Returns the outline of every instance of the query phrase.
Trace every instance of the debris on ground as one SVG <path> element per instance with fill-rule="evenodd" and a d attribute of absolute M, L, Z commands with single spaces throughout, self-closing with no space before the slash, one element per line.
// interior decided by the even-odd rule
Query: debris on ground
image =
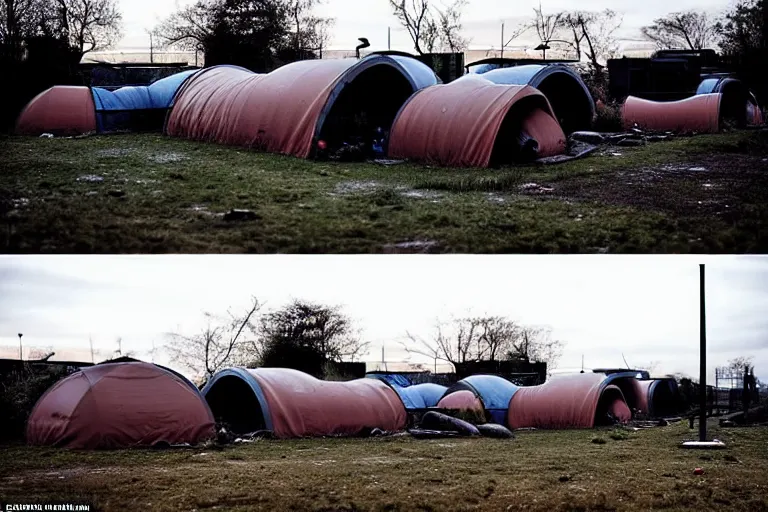
<path fill-rule="evenodd" d="M 390 251 L 396 250 L 397 251 L 412 251 L 425 252 L 438 246 L 438 242 L 429 240 L 417 240 L 413 241 L 409 241 L 385 245 L 383 249 Z"/>
<path fill-rule="evenodd" d="M 527 183 L 519 186 L 521 192 L 534 195 L 549 194 L 553 193 L 555 189 L 551 187 L 546 187 L 542 185 L 535 183 Z"/>
<path fill-rule="evenodd" d="M 259 217 L 259 215 L 252 211 L 243 209 L 232 209 L 224 215 L 223 219 L 226 221 L 248 221 L 257 220 Z"/>
<path fill-rule="evenodd" d="M 476 427 L 482 436 L 486 437 L 502 439 L 510 439 L 515 437 L 512 431 L 500 424 L 486 423 L 487 424 L 476 425 Z"/>
<path fill-rule="evenodd" d="M 40 138 L 54 138 L 54 135 L 51 133 L 42 133 L 40 136 Z"/>
<path fill-rule="evenodd" d="M 601 144 L 606 140 L 603 134 L 597 132 L 587 131 L 579 131 L 571 134 L 571 140 L 585 143 L 593 145 L 597 145 Z"/>
<path fill-rule="evenodd" d="M 107 192 L 109 196 L 118 198 L 123 197 L 127 194 L 124 190 L 114 189 L 112 189 Z"/>
<path fill-rule="evenodd" d="M 80 182 L 97 183 L 102 182 L 104 181 L 104 177 L 99 175 L 90 174 L 88 175 L 84 175 L 77 178 L 76 181 Z"/>
<path fill-rule="evenodd" d="M 441 413 L 434 411 L 429 411 L 422 417 L 419 427 L 425 430 L 457 432 L 462 435 L 467 436 L 479 436 L 480 432 L 477 427 L 466 421 Z"/>
<path fill-rule="evenodd" d="M 378 159 L 372 161 L 374 163 L 379 165 L 390 166 L 400 165 L 406 162 L 403 160 Z"/>

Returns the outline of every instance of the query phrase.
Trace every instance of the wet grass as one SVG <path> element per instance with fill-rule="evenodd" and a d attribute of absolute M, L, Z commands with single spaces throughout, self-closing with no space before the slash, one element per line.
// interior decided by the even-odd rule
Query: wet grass
<path fill-rule="evenodd" d="M 757 132 L 735 132 L 721 135 L 679 139 L 638 148 L 614 148 L 595 156 L 552 167 L 528 166 L 495 170 L 433 168 L 411 165 L 340 164 L 315 162 L 145 134 L 102 136 L 79 139 L 2 138 L 0 142 L 0 249 L 4 253 L 370 253 L 393 252 L 501 253 L 614 253 L 765 252 L 768 248 L 768 190 L 765 135 Z M 707 165 L 717 161 L 716 176 L 668 174 L 639 188 L 626 184 L 628 171 L 644 173 L 672 164 Z M 727 214 L 698 204 L 702 180 L 711 178 L 724 185 L 707 191 L 716 203 L 729 202 Z M 232 209 L 249 209 L 255 214 L 247 221 L 224 221 L 223 214 Z M 541 194 L 520 187 L 533 182 L 553 191 Z"/>
<path fill-rule="evenodd" d="M 191 510 L 195 509 L 353 511 L 470 510 L 584 511 L 589 510 L 725 510 L 759 512 L 768 510 L 768 451 L 768 428 L 762 427 L 711 431 L 712 436 L 726 441 L 728 448 L 722 451 L 682 450 L 678 444 L 697 435 L 685 425 L 678 425 L 617 435 L 615 431 L 519 432 L 515 440 L 474 439 L 417 441 L 407 437 L 372 439 L 341 439 L 282 441 L 264 441 L 217 450 L 197 449 L 174 451 L 129 450 L 113 452 L 81 452 L 18 446 L 0 448 L 0 495 L 5 502 L 87 502 L 99 510 Z M 703 475 L 692 474 L 697 466 L 705 470 Z M 597 433 L 602 442 L 594 443 Z"/>

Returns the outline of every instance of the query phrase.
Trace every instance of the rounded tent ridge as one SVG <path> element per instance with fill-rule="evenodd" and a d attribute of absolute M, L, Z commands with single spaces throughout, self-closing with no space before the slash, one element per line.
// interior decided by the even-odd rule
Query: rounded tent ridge
<path fill-rule="evenodd" d="M 97 127 L 95 110 L 93 97 L 89 88 L 80 86 L 54 86 L 39 94 L 28 103 L 19 116 L 16 126 L 16 133 L 23 135 L 39 135 L 43 133 L 51 133 L 55 135 L 68 136 L 79 135 L 96 131 Z"/>
<path fill-rule="evenodd" d="M 679 401 L 680 397 L 677 382 L 672 378 L 638 381 L 640 392 L 637 409 L 651 417 L 662 417 L 677 414 L 679 407 Z"/>
<path fill-rule="evenodd" d="M 26 435 L 29 444 L 55 446 L 80 449 L 107 449 L 154 445 L 159 443 L 178 444 L 184 443 L 195 444 L 215 436 L 214 419 L 200 392 L 173 373 L 153 364 L 138 362 L 100 364 L 85 368 L 59 381 L 42 396 L 33 409 L 27 424 Z"/>
<path fill-rule="evenodd" d="M 158 80 L 147 86 L 134 86 L 122 87 L 113 91 L 98 87 L 92 87 L 93 98 L 96 110 L 98 132 L 106 132 L 122 130 L 147 130 L 158 131 L 162 130 L 167 111 L 178 89 L 199 70 L 188 70 Z"/>
<path fill-rule="evenodd" d="M 695 95 L 712 94 L 722 94 L 720 119 L 728 120 L 741 127 L 750 126 L 758 126 L 763 124 L 762 111 L 754 95 L 748 88 L 746 84 L 739 79 L 727 76 L 710 76 L 701 81 Z"/>
<path fill-rule="evenodd" d="M 406 424 L 406 410 L 396 392 L 385 383 L 377 379 L 365 378 L 347 382 L 322 381 L 300 371 L 280 368 L 268 368 L 250 369 L 234 368 L 218 372 L 204 388 L 202 392 L 216 419 L 228 425 L 233 432 L 241 434 L 261 430 L 270 430 L 279 438 L 290 438 L 338 435 L 355 435 L 368 429 L 377 428 L 386 431 L 402 430 Z"/>
<path fill-rule="evenodd" d="M 549 101 L 553 111 L 563 130 L 567 134 L 591 128 L 595 113 L 595 103 L 589 90 L 580 76 L 569 66 L 562 64 L 530 64 L 511 67 L 497 68 L 481 73 L 482 77 L 494 83 L 505 85 L 528 85 L 540 90 Z"/>
<path fill-rule="evenodd" d="M 609 375 L 598 373 L 587 373 L 583 374 L 566 374 L 553 377 L 543 385 L 519 388 L 510 400 L 507 419 L 508 425 L 512 428 L 525 428 L 529 427 L 550 429 L 591 428 L 608 420 L 609 413 L 615 421 L 626 422 L 631 419 L 634 403 L 628 404 L 622 388 L 629 389 L 637 383 L 634 373 L 620 373 Z"/>
<path fill-rule="evenodd" d="M 486 409 L 482 401 L 473 391 L 462 389 L 445 395 L 441 398 L 437 405 L 438 408 L 442 409 L 468 411 L 475 411 L 484 414 Z"/>
<path fill-rule="evenodd" d="M 626 129 L 632 128 L 636 125 L 643 129 L 655 131 L 670 131 L 682 133 L 717 133 L 720 128 L 722 95 L 717 93 L 701 94 L 679 101 L 659 102 L 629 96 L 626 100 L 622 109 L 623 122 Z"/>
<path fill-rule="evenodd" d="M 439 384 L 431 383 L 413 384 L 407 376 L 395 373 L 377 372 L 370 372 L 366 374 L 366 378 L 378 379 L 391 387 L 398 395 L 403 403 L 404 407 L 409 411 L 417 411 L 435 407 L 448 388 Z"/>
<path fill-rule="evenodd" d="M 363 59 L 306 60 L 286 65 L 268 74 L 259 75 L 229 66 L 211 68 L 191 79 L 176 97 L 166 125 L 168 135 L 248 147 L 305 158 L 312 156 L 320 138 L 331 147 L 340 146 L 349 139 L 371 135 L 376 128 L 389 129 L 400 106 L 417 90 L 438 83 L 439 79 L 427 66 L 414 59 L 400 56 L 371 55 Z"/>
<path fill-rule="evenodd" d="M 566 147 L 565 135 L 553 115 L 550 104 L 541 92 L 531 86 L 497 85 L 479 75 L 468 75 L 446 85 L 438 85 L 423 89 L 412 96 L 401 109 L 394 122 L 389 143 L 389 158 L 409 159 L 438 165 L 460 167 L 484 167 L 562 154 Z"/>
<path fill-rule="evenodd" d="M 104 132 L 128 130 L 133 131 L 142 130 L 161 131 L 167 111 L 177 91 L 189 78 L 199 70 L 187 70 L 159 80 L 147 86 L 135 86 L 123 87 L 112 91 L 98 87 L 56 86 L 45 91 L 30 101 L 20 115 L 16 127 L 17 133 L 25 135 L 39 135 L 43 133 L 51 133 L 55 135 L 80 135 L 93 132 Z"/>
<path fill-rule="evenodd" d="M 440 404 L 445 404 L 447 408 L 454 403 L 459 404 L 465 401 L 469 406 L 473 403 L 465 392 L 470 392 L 479 399 L 481 404 L 489 413 L 494 422 L 505 425 L 507 413 L 511 399 L 521 388 L 504 378 L 494 375 L 473 375 L 459 381 L 447 390 Z M 460 397 L 452 398 L 453 395 L 460 395 Z"/>

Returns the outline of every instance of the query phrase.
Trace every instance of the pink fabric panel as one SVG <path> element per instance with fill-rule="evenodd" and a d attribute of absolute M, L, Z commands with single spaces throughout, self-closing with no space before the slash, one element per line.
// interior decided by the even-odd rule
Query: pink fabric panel
<path fill-rule="evenodd" d="M 498 133 L 507 114 L 516 103 L 527 97 L 539 97 L 541 103 L 548 108 L 542 113 L 552 118 L 553 123 L 537 114 L 528 118 L 526 123 L 529 129 L 540 137 L 540 146 L 554 149 L 559 143 L 551 141 L 565 140 L 565 136 L 554 117 L 545 96 L 530 86 L 498 85 L 478 76 L 463 78 L 446 85 L 436 85 L 419 91 L 406 103 L 394 123 L 389 142 L 389 154 L 391 158 L 411 159 L 431 164 L 459 167 L 485 167 L 489 165 Z"/>
<path fill-rule="evenodd" d="M 557 429 L 562 428 L 592 428 L 602 385 L 605 378 L 604 374 L 587 373 L 583 374 L 555 376 L 541 386 L 521 387 L 511 399 L 508 414 L 508 425 L 513 428 L 525 428 L 529 427 Z"/>
<path fill-rule="evenodd" d="M 449 394 L 441 399 L 437 405 L 438 408 L 458 410 L 471 410 L 484 411 L 484 407 L 480 399 L 472 392 L 468 390 L 461 390 Z"/>
<path fill-rule="evenodd" d="M 27 440 L 32 445 L 52 445 L 86 449 L 149 446 L 159 442 L 195 444 L 215 436 L 214 419 L 205 401 L 185 382 L 171 373 L 149 363 L 115 363 L 87 368 L 60 381 L 38 401 L 27 424 Z"/>
<path fill-rule="evenodd" d="M 180 92 L 170 113 L 166 129 L 168 135 L 246 147 L 305 158 L 309 156 L 318 119 L 338 78 L 358 61 L 354 59 L 311 60 L 292 63 L 265 75 L 256 75 L 246 70 L 224 66 L 210 69 L 193 77 Z"/>
<path fill-rule="evenodd" d="M 631 96 L 627 98 L 623 108 L 624 127 L 629 130 L 636 124 L 641 128 L 654 131 L 669 131 L 681 133 L 717 133 L 719 129 L 721 94 L 701 94 L 680 101 L 666 102 L 658 102 L 639 98 Z"/>
<path fill-rule="evenodd" d="M 96 131 L 96 117 L 92 94 L 90 88 L 75 86 L 55 86 L 41 93 L 29 102 L 18 118 L 16 128 L 17 134 L 38 136 L 43 133 L 51 133 L 55 135 L 74 136 Z"/>
<path fill-rule="evenodd" d="M 348 382 L 322 381 L 300 371 L 278 368 L 260 368 L 249 371 L 256 379 L 265 395 L 270 411 L 274 433 L 279 438 L 289 438 L 356 434 L 365 428 L 377 428 L 387 431 L 399 431 L 406 427 L 406 411 L 397 393 L 381 380 L 364 378 Z"/>

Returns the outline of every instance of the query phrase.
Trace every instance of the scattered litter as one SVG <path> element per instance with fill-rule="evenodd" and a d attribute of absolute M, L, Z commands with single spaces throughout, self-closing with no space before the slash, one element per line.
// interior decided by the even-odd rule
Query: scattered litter
<path fill-rule="evenodd" d="M 532 194 L 548 194 L 553 193 L 555 189 L 551 187 L 547 187 L 540 185 L 536 183 L 528 183 L 520 186 L 519 189 L 525 193 Z"/>
<path fill-rule="evenodd" d="M 612 155 L 610 156 L 620 157 L 618 156 L 623 156 L 622 153 L 614 152 L 610 154 Z"/>
<path fill-rule="evenodd" d="M 646 141 L 642 139 L 625 138 L 617 142 L 616 145 L 622 147 L 637 147 L 646 145 Z"/>
<path fill-rule="evenodd" d="M 40 138 L 54 138 L 54 135 L 51 133 L 42 133 L 40 136 Z"/>
<path fill-rule="evenodd" d="M 172 163 L 182 161 L 188 159 L 185 155 L 178 153 L 172 153 L 159 154 L 148 156 L 149 160 L 159 164 Z"/>
<path fill-rule="evenodd" d="M 259 215 L 249 210 L 233 209 L 228 212 L 223 217 L 225 221 L 250 221 L 259 219 Z"/>
<path fill-rule="evenodd" d="M 20 208 L 25 207 L 29 205 L 30 201 L 28 198 L 20 198 L 18 199 L 13 199 L 12 202 L 14 208 Z"/>
<path fill-rule="evenodd" d="M 601 134 L 597 132 L 585 131 L 579 131 L 571 134 L 570 138 L 573 140 L 590 144 L 601 144 L 605 141 L 605 137 Z"/>
<path fill-rule="evenodd" d="M 344 194 L 365 193 L 371 192 L 377 190 L 380 185 L 378 182 L 372 181 L 348 181 L 337 184 L 332 195 Z"/>
<path fill-rule="evenodd" d="M 707 169 L 703 167 L 692 167 L 687 170 L 694 172 L 703 172 L 707 171 Z"/>
<path fill-rule="evenodd" d="M 444 196 L 434 191 L 428 190 L 407 190 L 400 193 L 401 196 L 409 198 L 422 199 L 440 199 Z"/>
<path fill-rule="evenodd" d="M 427 240 L 416 240 L 414 241 L 410 241 L 394 244 L 384 245 L 385 249 L 406 250 L 418 250 L 425 251 L 432 248 L 437 246 L 439 242 Z"/>
<path fill-rule="evenodd" d="M 394 160 L 382 159 L 372 160 L 376 164 L 387 166 L 391 166 L 398 165 L 405 163 L 405 161 L 403 160 Z"/>
<path fill-rule="evenodd" d="M 76 181 L 81 182 L 97 183 L 102 182 L 104 181 L 104 177 L 97 175 L 92 174 L 88 175 L 84 175 L 77 178 Z"/>
<path fill-rule="evenodd" d="M 703 468 L 695 468 L 693 472 L 695 476 L 696 475 L 703 475 L 704 473 L 704 472 Z"/>

